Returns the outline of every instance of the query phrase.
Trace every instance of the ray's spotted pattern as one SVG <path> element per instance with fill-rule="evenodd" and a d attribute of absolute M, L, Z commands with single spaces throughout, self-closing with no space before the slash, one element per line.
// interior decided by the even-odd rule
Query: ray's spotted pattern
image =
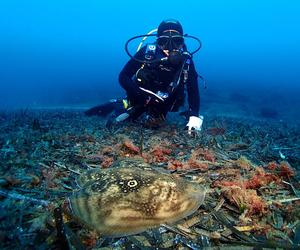
<path fill-rule="evenodd" d="M 133 234 L 141 232 L 164 223 L 173 223 L 193 213 L 203 203 L 205 195 L 205 190 L 198 185 L 151 168 L 145 163 L 133 160 L 129 161 L 125 160 L 108 169 L 93 170 L 82 176 L 78 180 L 81 189 L 73 194 L 68 200 L 68 204 L 73 214 L 77 219 L 93 229 L 104 235 L 111 236 L 121 236 Z"/>

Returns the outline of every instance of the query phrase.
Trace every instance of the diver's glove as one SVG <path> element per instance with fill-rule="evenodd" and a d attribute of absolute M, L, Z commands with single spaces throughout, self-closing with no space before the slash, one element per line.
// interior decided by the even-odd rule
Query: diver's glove
<path fill-rule="evenodd" d="M 203 121 L 204 117 L 202 116 L 196 117 L 198 116 L 190 116 L 189 121 L 186 126 L 188 130 L 188 134 L 191 135 L 193 131 L 201 131 Z"/>

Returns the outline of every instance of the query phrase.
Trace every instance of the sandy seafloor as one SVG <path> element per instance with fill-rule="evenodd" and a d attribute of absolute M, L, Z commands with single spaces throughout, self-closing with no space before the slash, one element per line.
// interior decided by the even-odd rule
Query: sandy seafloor
<path fill-rule="evenodd" d="M 83 113 L 84 108 L 64 107 L 26 109 L 10 111 L 1 111 L 0 116 L 0 222 L 0 249 L 56 249 L 62 247 L 61 239 L 58 235 L 53 212 L 55 205 L 50 205 L 46 208 L 37 201 L 25 199 L 29 197 L 33 199 L 49 201 L 56 205 L 72 192 L 75 171 L 82 173 L 91 168 L 106 168 L 123 158 L 137 158 L 183 177 L 195 181 L 211 190 L 211 197 L 216 200 L 216 205 L 220 199 L 224 198 L 220 211 L 230 216 L 232 225 L 239 227 L 249 227 L 243 233 L 264 241 L 268 240 L 283 245 L 300 244 L 300 212 L 299 208 L 300 166 L 300 123 L 282 116 L 278 118 L 256 117 L 245 110 L 236 112 L 234 106 L 224 105 L 222 111 L 218 105 L 211 105 L 204 113 L 205 117 L 201 133 L 197 136 L 188 136 L 184 129 L 186 121 L 176 113 L 169 116 L 166 122 L 158 129 L 145 128 L 138 123 L 126 123 L 116 126 L 109 130 L 105 127 L 106 120 L 100 117 L 85 117 Z M 241 241 L 234 233 L 225 234 L 226 228 L 221 222 L 215 227 L 204 221 L 190 227 L 199 233 L 198 237 L 187 240 L 174 232 L 163 232 L 159 242 L 154 235 L 154 241 L 140 234 L 135 238 L 107 239 L 96 235 L 85 227 L 65 218 L 65 225 L 72 231 L 71 235 L 76 238 L 75 242 L 68 242 L 68 248 L 81 246 L 91 249 L 112 247 L 122 249 L 148 249 L 152 247 L 174 249 L 198 249 L 216 246 L 235 246 L 229 242 Z M 207 233 L 217 232 L 220 237 L 216 239 L 210 238 Z M 200 208 L 198 214 L 208 216 L 205 206 Z M 255 208 L 252 201 L 253 196 L 259 203 Z M 234 193 L 237 188 L 245 193 Z M 253 249 L 251 245 L 244 249 Z M 240 202 L 231 197 L 238 197 Z"/>

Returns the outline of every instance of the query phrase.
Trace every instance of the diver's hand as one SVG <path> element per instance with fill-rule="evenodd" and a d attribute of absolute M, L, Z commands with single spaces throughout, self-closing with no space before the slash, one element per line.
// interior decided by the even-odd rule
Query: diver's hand
<path fill-rule="evenodd" d="M 194 132 L 193 131 L 197 132 L 201 131 L 203 121 L 204 117 L 202 116 L 196 117 L 198 116 L 190 116 L 189 121 L 186 126 L 188 131 L 189 136 L 190 135 Z"/>

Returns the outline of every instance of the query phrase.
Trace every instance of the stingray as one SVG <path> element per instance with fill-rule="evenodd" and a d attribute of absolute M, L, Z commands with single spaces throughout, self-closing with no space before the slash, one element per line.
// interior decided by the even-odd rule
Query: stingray
<path fill-rule="evenodd" d="M 81 189 L 75 192 L 68 198 L 67 202 L 73 216 L 88 227 L 97 231 L 102 235 L 112 237 L 120 237 L 140 233 L 148 229 L 160 226 L 162 224 L 172 224 L 190 215 L 196 211 L 203 202 L 205 197 L 205 190 L 197 184 L 188 181 L 182 178 L 153 169 L 147 164 L 140 161 L 130 160 L 126 160 L 118 163 L 107 169 L 92 170 L 81 176 L 77 181 Z"/>

